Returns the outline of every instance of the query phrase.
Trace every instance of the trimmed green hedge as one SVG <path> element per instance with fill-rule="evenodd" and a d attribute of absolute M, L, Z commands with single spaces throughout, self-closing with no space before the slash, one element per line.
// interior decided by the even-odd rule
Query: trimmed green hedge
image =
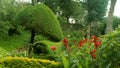
<path fill-rule="evenodd" d="M 61 67 L 61 63 L 60 62 L 56 62 L 44 59 L 38 59 L 32 58 L 18 57 L 6 57 L 2 59 L 1 63 L 3 68 L 5 67 L 6 68 L 60 68 Z"/>
<path fill-rule="evenodd" d="M 56 17 L 52 11 L 45 5 L 43 4 L 38 4 L 40 5 L 31 6 L 27 7 L 19 13 L 18 14 L 16 17 L 16 18 L 15 22 L 25 26 L 25 28 L 30 30 L 34 30 L 36 33 L 41 34 L 45 36 L 51 40 L 56 41 L 60 41 L 63 37 L 63 35 L 62 30 L 58 21 Z"/>

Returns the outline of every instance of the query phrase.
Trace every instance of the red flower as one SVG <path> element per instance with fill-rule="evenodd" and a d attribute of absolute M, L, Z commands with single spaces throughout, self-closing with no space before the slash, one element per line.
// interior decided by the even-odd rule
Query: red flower
<path fill-rule="evenodd" d="M 68 42 L 67 38 L 64 38 L 63 41 L 64 43 L 68 43 Z"/>
<path fill-rule="evenodd" d="M 57 49 L 56 46 L 51 46 L 51 50 L 55 51 Z"/>
<path fill-rule="evenodd" d="M 95 49 L 90 52 L 91 53 L 95 53 L 96 51 L 96 49 Z"/>
<path fill-rule="evenodd" d="M 100 44 L 101 46 L 101 42 L 97 42 L 98 47 Z"/>
<path fill-rule="evenodd" d="M 64 46 L 68 46 L 68 41 L 65 37 L 63 40 Z"/>
<path fill-rule="evenodd" d="M 94 44 L 94 48 L 98 48 L 101 44 L 101 42 L 95 42 Z"/>
<path fill-rule="evenodd" d="M 99 39 L 97 37 L 93 35 L 92 38 L 93 39 L 90 41 L 95 42 Z"/>
<path fill-rule="evenodd" d="M 82 41 L 81 39 L 79 43 L 80 47 L 83 46 L 83 39 Z"/>
<path fill-rule="evenodd" d="M 98 38 L 94 35 L 93 34 L 92 39 Z"/>
<path fill-rule="evenodd" d="M 92 56 L 92 58 L 96 59 L 96 55 L 94 53 L 90 55 Z"/>
<path fill-rule="evenodd" d="M 70 47 L 68 46 L 68 42 L 67 38 L 64 38 L 63 41 L 64 45 L 68 51 L 69 52 L 71 52 L 72 51 Z"/>
<path fill-rule="evenodd" d="M 96 42 L 96 40 L 94 39 L 92 39 L 91 42 Z"/>
<path fill-rule="evenodd" d="M 96 51 L 96 48 L 94 51 L 93 49 L 90 53 L 92 57 L 92 58 L 96 59 L 96 53 L 95 55 Z"/>

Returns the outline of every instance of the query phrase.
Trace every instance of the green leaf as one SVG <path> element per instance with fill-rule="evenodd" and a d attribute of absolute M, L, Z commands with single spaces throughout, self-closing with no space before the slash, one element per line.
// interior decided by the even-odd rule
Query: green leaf
<path fill-rule="evenodd" d="M 106 67 L 106 68 L 110 68 L 111 64 L 110 62 Z"/>
<path fill-rule="evenodd" d="M 62 55 L 62 60 L 64 67 L 65 68 L 69 68 L 69 61 L 63 56 Z"/>
<path fill-rule="evenodd" d="M 78 64 L 78 68 L 82 68 L 82 65 L 80 64 Z"/>

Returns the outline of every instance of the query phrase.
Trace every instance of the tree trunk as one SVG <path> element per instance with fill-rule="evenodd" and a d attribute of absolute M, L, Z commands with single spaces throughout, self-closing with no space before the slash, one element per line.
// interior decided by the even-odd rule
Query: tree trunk
<path fill-rule="evenodd" d="M 89 22 L 87 26 L 87 33 L 86 38 L 90 39 L 91 29 L 91 22 Z"/>
<path fill-rule="evenodd" d="M 109 11 L 108 16 L 106 23 L 106 31 L 105 32 L 106 34 L 112 32 L 113 30 L 112 25 L 113 19 L 113 15 L 116 2 L 116 0 L 111 0 L 111 3 Z"/>
<path fill-rule="evenodd" d="M 34 39 L 35 33 L 33 29 L 31 32 L 31 36 L 30 43 L 33 44 L 34 43 Z"/>
<path fill-rule="evenodd" d="M 33 49 L 32 50 L 32 46 L 34 42 L 35 33 L 33 29 L 31 32 L 31 37 L 30 41 L 31 45 L 30 44 L 28 55 L 30 56 L 31 53 Z"/>
<path fill-rule="evenodd" d="M 38 0 L 32 0 L 32 5 L 35 5 L 36 4 Z"/>

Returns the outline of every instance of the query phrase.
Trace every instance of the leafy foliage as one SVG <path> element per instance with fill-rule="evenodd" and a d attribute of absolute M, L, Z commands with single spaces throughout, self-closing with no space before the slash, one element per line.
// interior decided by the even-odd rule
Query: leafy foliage
<path fill-rule="evenodd" d="M 114 15 L 113 24 L 113 29 L 114 29 L 118 27 L 119 24 L 120 26 L 120 21 L 119 23 L 120 19 L 119 17 L 115 17 Z"/>
<path fill-rule="evenodd" d="M 30 6 L 26 8 L 18 14 L 16 18 L 16 22 L 20 24 L 25 26 L 26 28 L 30 30 L 34 30 L 37 34 L 41 34 L 48 37 L 50 40 L 59 41 L 62 39 L 63 35 L 62 36 L 62 31 L 59 23 L 57 19 L 53 13 L 48 7 L 43 4 L 39 4 L 41 5 Z"/>
<path fill-rule="evenodd" d="M 116 30 L 110 33 L 105 35 L 104 37 L 103 35 L 103 42 L 102 40 L 103 43 L 100 49 L 101 49 L 100 54 L 99 61 L 101 64 L 100 65 L 104 67 L 105 65 L 107 68 L 108 64 L 110 68 L 115 67 L 113 68 L 118 68 L 119 64 L 118 66 L 120 59 L 120 48 L 119 50 L 120 46 L 120 35 L 119 37 L 120 33 L 120 25 Z"/>
<path fill-rule="evenodd" d="M 7 33 L 10 25 L 10 22 L 6 21 L 8 22 L 0 21 L 0 34 L 5 33 Z"/>

